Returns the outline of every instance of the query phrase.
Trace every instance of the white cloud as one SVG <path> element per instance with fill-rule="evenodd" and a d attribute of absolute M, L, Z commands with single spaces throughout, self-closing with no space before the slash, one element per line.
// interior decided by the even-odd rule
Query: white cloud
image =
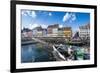
<path fill-rule="evenodd" d="M 23 12 L 22 10 L 22 15 L 27 16 L 29 16 L 33 18 L 36 18 L 36 14 L 35 11 L 25 10 Z"/>
<path fill-rule="evenodd" d="M 47 28 L 47 25 L 43 24 L 41 24 L 42 28 Z"/>
<path fill-rule="evenodd" d="M 47 25 L 43 24 L 38 24 L 34 23 L 36 24 L 30 24 L 24 27 L 26 28 L 33 29 L 40 26 L 43 28 L 47 28 Z M 23 28 L 23 27 L 22 26 L 22 28 Z"/>
<path fill-rule="evenodd" d="M 60 28 L 64 27 L 62 26 L 64 25 L 59 25 Z"/>
<path fill-rule="evenodd" d="M 42 12 L 41 13 L 47 16 L 52 16 L 52 14 L 53 13 L 44 11 Z"/>
<path fill-rule="evenodd" d="M 63 17 L 63 22 L 70 20 L 69 21 L 71 22 L 76 20 L 76 15 L 73 13 L 69 13 L 67 12 Z"/>
<path fill-rule="evenodd" d="M 36 16 L 36 15 L 35 11 L 32 11 L 31 15 L 34 19 Z"/>
<path fill-rule="evenodd" d="M 32 29 L 39 26 L 38 24 L 29 24 L 27 25 L 22 27 L 23 30 L 23 27 L 26 28 Z"/>
<path fill-rule="evenodd" d="M 21 14 L 25 16 L 26 16 L 28 15 L 24 12 L 26 11 L 22 11 L 22 13 Z"/>
<path fill-rule="evenodd" d="M 37 24 L 30 24 L 29 27 L 31 29 L 35 29 L 33 28 L 40 26 Z"/>
<path fill-rule="evenodd" d="M 71 16 L 71 14 L 70 13 L 66 13 L 63 18 L 63 22 L 67 21 Z"/>
<path fill-rule="evenodd" d="M 74 14 L 72 14 L 72 21 L 76 20 L 76 15 Z"/>
<path fill-rule="evenodd" d="M 47 15 L 52 16 L 52 13 L 48 12 L 50 13 Z"/>

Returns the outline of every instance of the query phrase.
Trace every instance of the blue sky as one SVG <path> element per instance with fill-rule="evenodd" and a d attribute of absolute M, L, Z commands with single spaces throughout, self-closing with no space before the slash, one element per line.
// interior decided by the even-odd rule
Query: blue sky
<path fill-rule="evenodd" d="M 50 11 L 43 11 L 37 10 L 39 11 L 33 10 L 21 10 L 21 19 L 22 29 L 24 27 L 32 29 L 36 27 L 41 26 L 44 28 L 47 28 L 48 25 L 59 24 L 60 27 L 66 27 L 64 26 L 68 27 L 66 26 L 71 27 L 72 27 L 72 30 L 75 31 L 79 28 L 79 26 L 85 25 L 89 23 L 90 23 L 90 13 L 84 13 L 80 12 L 82 13 L 76 12 L 60 12 L 56 11 L 58 12 Z"/>

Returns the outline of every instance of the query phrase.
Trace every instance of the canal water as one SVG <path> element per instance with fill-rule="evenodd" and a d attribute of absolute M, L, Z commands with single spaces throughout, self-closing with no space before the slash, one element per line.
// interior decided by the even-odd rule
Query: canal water
<path fill-rule="evenodd" d="M 21 51 L 21 62 L 24 63 L 38 62 L 45 62 L 52 61 L 56 61 L 56 60 L 51 52 L 47 52 L 49 51 L 45 49 L 49 49 L 49 48 L 43 45 L 38 43 L 39 44 L 34 44 L 22 45 L 21 48 L 22 46 Z M 75 46 L 77 47 L 74 46 L 73 50 L 76 51 L 77 54 L 76 55 L 77 60 L 82 59 L 86 60 L 89 59 L 90 59 L 90 54 L 85 52 L 86 53 L 82 53 L 83 51 L 84 50 L 80 49 L 84 47 L 79 47 Z M 83 57 L 84 57 L 84 58 L 83 59 Z"/>
<path fill-rule="evenodd" d="M 22 45 L 21 52 L 21 61 L 22 63 L 35 62 L 44 62 L 51 61 L 55 61 L 55 60 L 50 52 L 49 52 L 45 49 L 48 49 L 46 46 L 44 50 L 43 45 L 39 44 L 31 44 L 29 45 Z"/>

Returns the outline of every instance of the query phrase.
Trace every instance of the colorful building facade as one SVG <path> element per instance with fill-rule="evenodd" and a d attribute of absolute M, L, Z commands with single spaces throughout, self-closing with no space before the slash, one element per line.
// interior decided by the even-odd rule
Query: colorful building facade
<path fill-rule="evenodd" d="M 64 26 L 63 31 L 65 37 L 70 39 L 72 36 L 72 31 L 71 27 L 65 27 Z"/>

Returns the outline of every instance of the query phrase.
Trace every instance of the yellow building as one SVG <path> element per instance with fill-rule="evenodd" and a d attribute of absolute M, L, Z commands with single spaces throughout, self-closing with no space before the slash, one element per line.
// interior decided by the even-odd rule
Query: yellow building
<path fill-rule="evenodd" d="M 72 37 L 72 31 L 71 27 L 65 27 L 63 28 L 64 36 L 69 39 Z"/>

